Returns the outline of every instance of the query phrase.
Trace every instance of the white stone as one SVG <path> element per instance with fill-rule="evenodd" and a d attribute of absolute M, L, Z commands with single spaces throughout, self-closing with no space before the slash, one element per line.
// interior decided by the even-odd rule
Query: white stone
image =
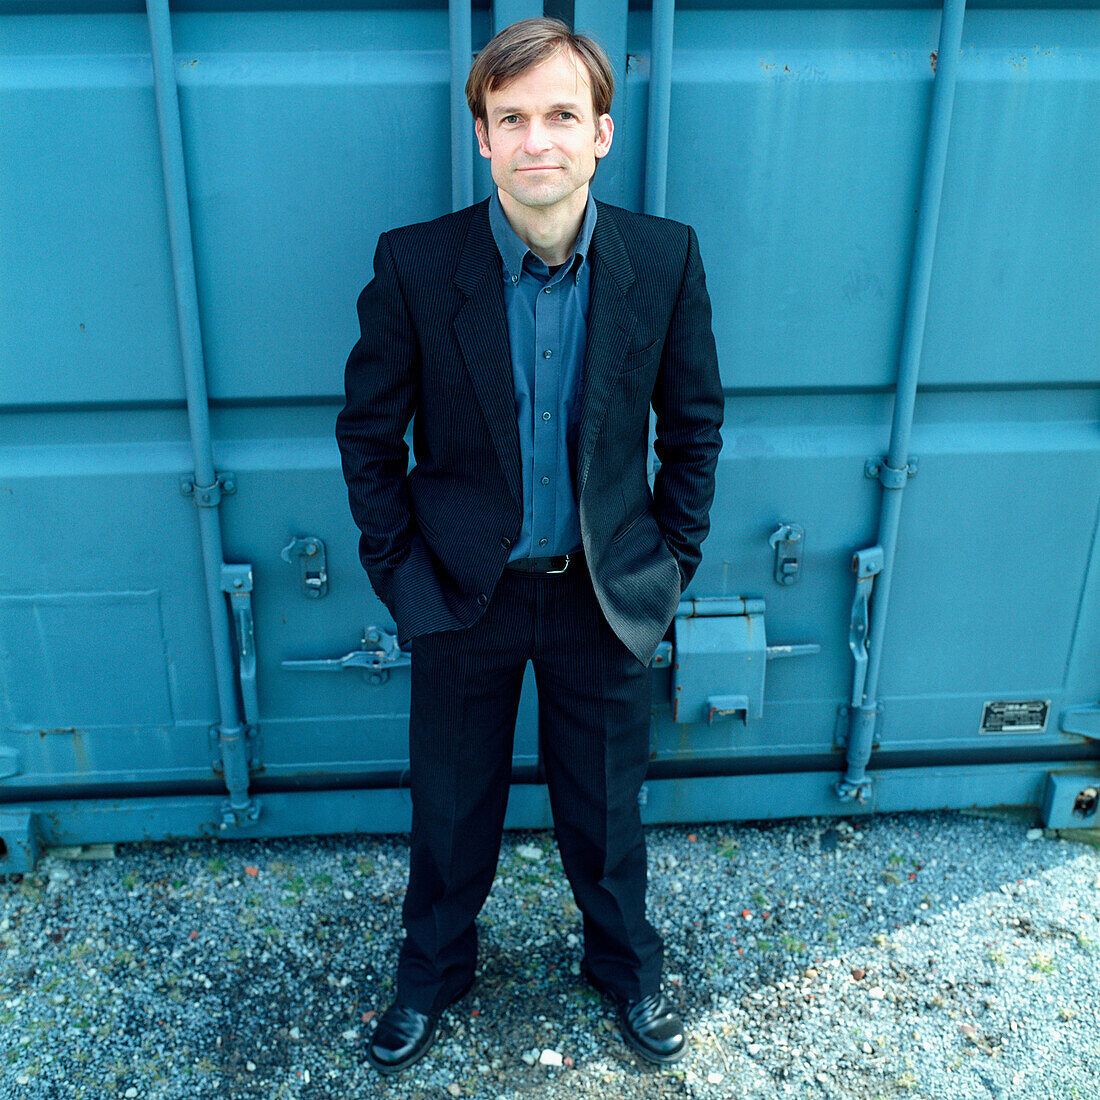
<path fill-rule="evenodd" d="M 543 1065 L 552 1066 L 562 1066 L 563 1062 L 563 1057 L 559 1052 L 549 1049 L 544 1049 L 539 1056 L 539 1063 Z"/>
<path fill-rule="evenodd" d="M 348 1029 L 342 1033 L 342 1038 L 347 1041 L 354 1041 L 358 1039 L 359 1035 L 358 1031 L 355 1029 Z"/>
<path fill-rule="evenodd" d="M 543 859 L 543 853 L 541 849 L 532 845 L 519 845 L 516 850 L 516 854 L 522 859 L 530 861 L 537 861 Z"/>
<path fill-rule="evenodd" d="M 707 1076 L 708 1083 L 715 1085 L 720 1084 L 723 1080 L 723 1074 L 716 1072 L 710 1072 Z"/>

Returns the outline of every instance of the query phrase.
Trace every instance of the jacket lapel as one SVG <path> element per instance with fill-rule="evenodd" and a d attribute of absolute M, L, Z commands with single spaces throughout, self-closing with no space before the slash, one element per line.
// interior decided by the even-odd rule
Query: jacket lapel
<path fill-rule="evenodd" d="M 578 455 L 577 492 L 579 498 L 584 488 L 593 449 L 604 419 L 614 382 L 625 358 L 637 320 L 625 297 L 635 279 L 633 268 L 611 209 L 599 202 L 597 218 L 591 244 L 592 272 L 577 451 Z"/>
<path fill-rule="evenodd" d="M 453 281 L 466 297 L 455 316 L 454 331 L 509 488 L 517 502 L 522 506 L 522 489 L 518 432 L 507 322 L 501 280 L 501 266 L 490 226 L 487 200 L 475 208 Z"/>

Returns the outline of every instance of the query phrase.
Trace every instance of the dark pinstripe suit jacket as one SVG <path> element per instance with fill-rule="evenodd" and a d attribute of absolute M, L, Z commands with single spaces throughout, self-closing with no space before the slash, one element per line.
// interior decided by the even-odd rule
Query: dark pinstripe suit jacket
<path fill-rule="evenodd" d="M 374 277 L 358 299 L 361 334 L 346 367 L 346 403 L 336 426 L 353 515 L 361 531 L 360 555 L 375 591 L 393 615 L 401 639 L 469 625 L 481 614 L 503 570 L 521 523 L 521 469 L 500 259 L 490 230 L 487 201 L 456 213 L 381 235 L 374 260 Z M 723 408 L 709 302 L 695 235 L 687 226 L 600 204 L 590 252 L 592 279 L 575 469 L 578 509 L 585 552 L 595 591 L 609 624 L 640 661 L 647 663 L 674 615 L 681 591 L 696 569 L 709 522 Z M 652 495 L 647 480 L 649 404 L 656 410 L 659 467 Z M 409 472 L 404 434 L 412 418 L 415 467 Z"/>

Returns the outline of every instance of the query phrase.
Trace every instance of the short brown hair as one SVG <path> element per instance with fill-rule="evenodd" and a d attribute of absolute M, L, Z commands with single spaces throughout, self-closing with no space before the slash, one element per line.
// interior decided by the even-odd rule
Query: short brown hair
<path fill-rule="evenodd" d="M 469 74 L 465 88 L 468 104 L 474 118 L 486 122 L 486 96 L 520 75 L 567 50 L 586 68 L 591 88 L 596 117 L 608 113 L 614 93 L 614 75 L 609 59 L 601 46 L 587 36 L 574 34 L 563 21 L 549 17 L 540 17 L 517 21 L 501 31 L 478 53 Z"/>

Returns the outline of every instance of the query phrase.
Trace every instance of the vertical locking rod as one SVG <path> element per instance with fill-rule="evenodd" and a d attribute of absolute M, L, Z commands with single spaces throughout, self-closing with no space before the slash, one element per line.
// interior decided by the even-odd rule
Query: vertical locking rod
<path fill-rule="evenodd" d="M 168 0 L 147 0 L 156 105 L 165 190 L 173 275 L 195 475 L 196 504 L 203 498 L 202 491 L 217 485 L 213 453 L 195 271 L 182 134 Z M 229 811 L 240 823 L 255 812 L 248 796 L 247 754 L 235 679 L 228 607 L 222 588 L 223 553 L 217 492 L 210 493 L 214 505 L 197 507 L 212 641 L 219 710 L 217 733 L 222 752 L 225 778 L 229 792 Z"/>
<path fill-rule="evenodd" d="M 472 59 L 472 0 L 449 0 L 450 96 L 450 111 L 452 152 L 451 167 L 452 189 L 452 210 L 460 210 L 473 203 L 473 151 L 471 145 L 471 121 L 465 95 L 465 85 Z"/>
<path fill-rule="evenodd" d="M 842 800 L 863 799 L 867 785 L 866 770 L 873 743 L 878 705 L 877 690 L 904 488 L 907 478 L 910 443 L 947 154 L 966 0 L 944 0 L 932 93 L 931 112 L 901 349 L 889 451 L 879 477 L 883 491 L 877 547 L 882 547 L 882 569 L 876 579 L 871 610 L 868 658 L 862 703 L 852 708 L 845 774 L 835 787 Z"/>
<path fill-rule="evenodd" d="M 664 217 L 666 210 L 670 114 L 675 6 L 675 0 L 653 0 L 651 23 L 651 56 L 648 101 L 648 126 L 644 189 L 644 213 Z"/>

